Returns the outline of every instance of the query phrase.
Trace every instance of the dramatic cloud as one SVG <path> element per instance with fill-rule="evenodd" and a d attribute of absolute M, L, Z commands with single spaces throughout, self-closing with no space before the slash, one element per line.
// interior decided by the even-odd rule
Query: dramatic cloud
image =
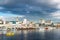
<path fill-rule="evenodd" d="M 41 4 L 54 8 L 60 9 L 60 0 L 34 0 L 38 3 Z"/>
<path fill-rule="evenodd" d="M 17 5 L 22 3 L 23 4 L 33 5 L 38 6 L 46 6 L 54 8 L 60 9 L 60 0 L 0 0 L 0 5 L 7 5 L 11 4 L 12 5 L 16 5 L 17 3 Z"/>
<path fill-rule="evenodd" d="M 0 12 L 0 16 L 9 18 L 10 17 L 17 17 L 17 16 L 22 18 L 26 16 L 22 15 L 17 15 L 13 14 L 9 11 L 7 12 Z"/>
<path fill-rule="evenodd" d="M 11 15 L 17 15 L 21 17 L 24 17 L 25 16 L 27 18 L 31 20 L 32 19 L 32 20 L 37 20 L 41 18 L 44 18 L 45 19 L 54 17 L 53 18 L 57 18 L 60 19 L 60 0 L 0 0 L 0 11 L 1 12 L 0 15 L 4 14 L 6 16 L 6 14 L 7 14 L 11 16 Z M 24 16 L 21 16 L 21 15 L 24 15 Z M 51 17 L 49 15 L 51 15 Z M 37 19 L 34 19 L 37 18 Z M 12 14 L 10 15 L 10 14 Z M 7 12 L 7 13 L 6 12 Z"/>
<path fill-rule="evenodd" d="M 51 15 L 53 18 L 60 19 L 60 11 L 56 11 L 56 12 L 51 13 Z"/>
<path fill-rule="evenodd" d="M 10 3 L 10 1 L 13 1 L 11 0 L 0 0 L 0 5 L 4 5 Z"/>
<path fill-rule="evenodd" d="M 4 7 L 0 7 L 0 10 L 5 9 Z"/>

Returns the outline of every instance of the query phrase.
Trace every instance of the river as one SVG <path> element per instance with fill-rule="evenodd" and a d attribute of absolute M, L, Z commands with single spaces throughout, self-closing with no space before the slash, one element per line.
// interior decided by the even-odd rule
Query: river
<path fill-rule="evenodd" d="M 13 36 L 0 35 L 0 40 L 60 40 L 60 29 L 56 29 L 52 30 L 42 30 L 44 31 L 36 30 L 23 30 L 17 31 L 15 35 Z"/>

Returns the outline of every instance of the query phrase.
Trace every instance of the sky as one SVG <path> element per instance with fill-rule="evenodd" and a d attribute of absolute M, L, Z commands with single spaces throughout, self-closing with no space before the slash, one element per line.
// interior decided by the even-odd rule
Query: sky
<path fill-rule="evenodd" d="M 27 18 L 28 20 L 37 22 L 38 21 L 41 19 L 50 20 L 50 19 L 54 22 L 60 22 L 60 0 L 0 0 L 0 16 L 6 17 L 19 16 L 22 18 Z"/>

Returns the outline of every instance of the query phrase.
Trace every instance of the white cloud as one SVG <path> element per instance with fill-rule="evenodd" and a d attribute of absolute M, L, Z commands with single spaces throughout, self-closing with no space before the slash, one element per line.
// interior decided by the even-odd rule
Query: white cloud
<path fill-rule="evenodd" d="M 58 11 L 51 13 L 50 17 L 51 15 L 52 17 L 53 18 L 60 19 L 60 11 Z"/>
<path fill-rule="evenodd" d="M 44 4 L 50 7 L 51 7 L 55 8 L 60 9 L 60 0 L 31 0 L 30 4 L 32 1 L 34 5 L 35 4 L 36 5 L 37 4 L 38 6 L 38 2 L 40 4 Z M 17 2 L 18 0 L 0 0 L 0 5 L 8 4 L 11 3 L 9 4 Z M 28 0 L 23 0 L 22 2 L 26 1 L 30 2 Z M 19 0 L 20 1 L 22 0 Z M 28 6 L 28 5 L 27 4 L 27 6 Z"/>
<path fill-rule="evenodd" d="M 0 0 L 0 5 L 1 5 L 5 4 L 9 2 L 9 0 Z"/>
<path fill-rule="evenodd" d="M 0 0 L 0 5 L 5 5 L 10 3 L 10 4 L 14 2 L 13 0 Z"/>
<path fill-rule="evenodd" d="M 0 11 L 2 9 L 6 9 L 4 7 L 0 7 Z"/>
<path fill-rule="evenodd" d="M 0 18 L 7 20 L 16 20 L 17 16 L 19 18 L 22 18 L 26 16 L 24 15 L 19 15 L 13 14 L 9 11 L 5 13 L 4 12 L 0 12 Z"/>
<path fill-rule="evenodd" d="M 36 0 L 37 3 L 44 4 L 50 7 L 51 7 L 55 8 L 60 9 L 60 0 Z"/>

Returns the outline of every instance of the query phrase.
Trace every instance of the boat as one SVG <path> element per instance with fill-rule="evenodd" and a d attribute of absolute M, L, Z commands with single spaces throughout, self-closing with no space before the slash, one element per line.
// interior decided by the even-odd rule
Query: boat
<path fill-rule="evenodd" d="M 32 27 L 28 27 L 30 28 L 27 27 L 25 28 L 15 28 L 18 30 L 34 30 L 38 28 Z"/>
<path fill-rule="evenodd" d="M 14 32 L 8 32 L 7 31 L 6 36 L 14 36 Z"/>

